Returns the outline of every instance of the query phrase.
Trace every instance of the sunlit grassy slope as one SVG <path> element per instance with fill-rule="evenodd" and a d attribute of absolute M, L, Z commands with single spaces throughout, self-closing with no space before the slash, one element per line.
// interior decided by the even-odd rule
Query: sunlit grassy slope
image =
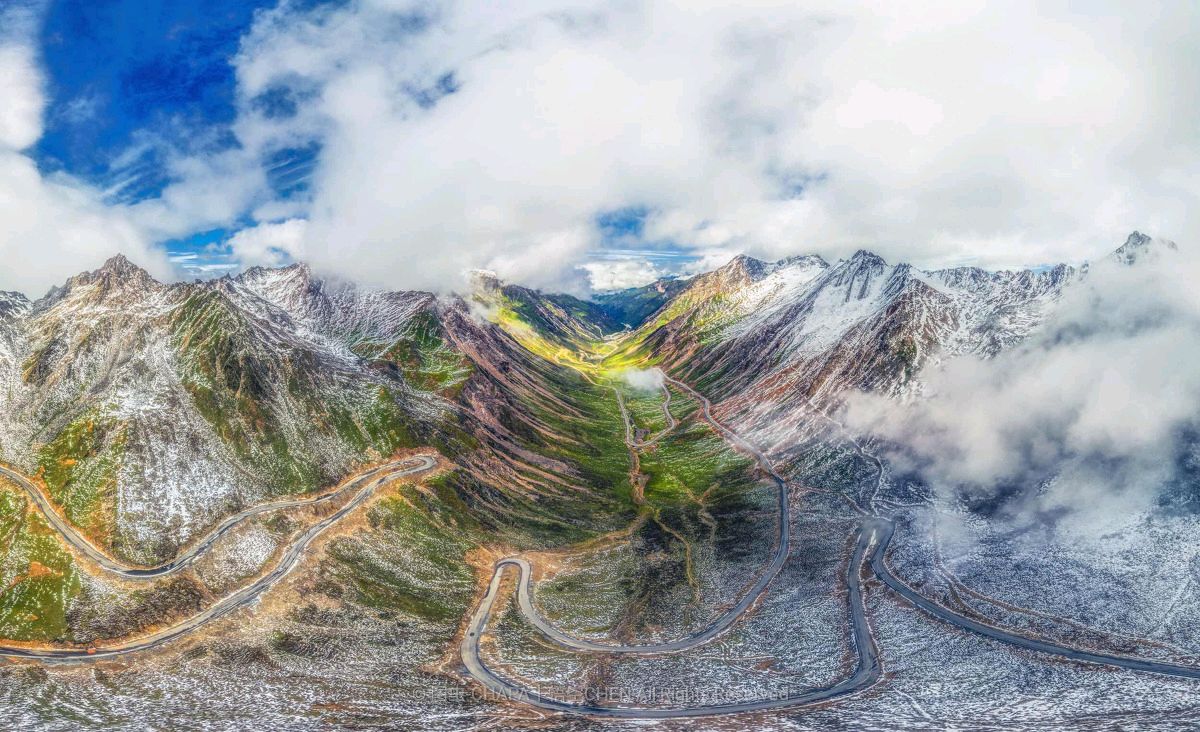
<path fill-rule="evenodd" d="M 59 544 L 57 536 L 38 512 L 29 507 L 27 499 L 19 488 L 0 481 L 0 637 L 24 641 L 61 641 L 68 637 L 66 614 L 69 602 L 79 591 L 79 577 L 70 554 Z"/>

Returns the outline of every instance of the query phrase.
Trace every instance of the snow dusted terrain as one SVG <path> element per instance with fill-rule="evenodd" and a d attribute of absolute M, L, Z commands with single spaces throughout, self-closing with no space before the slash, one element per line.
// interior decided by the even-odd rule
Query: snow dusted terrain
<path fill-rule="evenodd" d="M 367 365 L 352 349 L 367 342 L 384 351 L 402 336 L 412 317 L 432 304 L 430 296 L 360 294 L 350 286 L 326 291 L 310 284 L 305 268 L 248 272 L 239 279 L 166 286 L 119 257 L 96 272 L 80 275 L 36 302 L 5 294 L 0 310 L 0 457 L 33 473 L 56 462 L 73 467 L 60 498 L 86 527 L 112 526 L 111 536 L 95 531 L 119 553 L 143 562 L 167 556 L 225 513 L 276 493 L 306 491 L 336 482 L 356 463 L 378 457 L 388 441 L 369 421 L 401 415 L 435 417 L 446 408 L 435 398 Z M 93 445 L 79 446 L 78 432 L 100 435 L 100 424 L 105 430 Z"/>
<path fill-rule="evenodd" d="M 167 286 L 119 257 L 36 300 L 0 292 L 0 459 L 42 476 L 65 514 L 113 552 L 146 563 L 170 555 L 224 515 L 277 493 L 312 491 L 392 452 L 432 445 L 454 464 L 454 483 L 431 481 L 375 505 L 284 583 L 277 598 L 177 652 L 110 669 L 4 670 L 0 719 L 13 724 L 170 725 L 183 715 L 197 726 L 320 729 L 335 727 L 708 729 L 708 723 L 611 723 L 534 715 L 525 707 L 472 697 L 447 645 L 495 558 L 517 546 L 544 552 L 537 602 L 557 626 L 583 637 L 672 638 L 693 630 L 728 604 L 760 566 L 770 544 L 772 505 L 754 469 L 689 415 L 685 394 L 674 394 L 681 426 L 641 455 L 643 469 L 683 475 L 710 459 L 733 490 L 721 497 L 715 483 L 679 489 L 697 508 L 613 505 L 595 489 L 602 476 L 627 477 L 629 454 L 614 428 L 612 396 L 561 364 L 621 327 L 591 304 L 488 281 L 485 305 L 513 330 L 480 320 L 478 307 L 425 293 L 368 291 L 317 277 L 306 266 L 250 270 L 235 278 Z M 581 656 L 550 647 L 512 611 L 502 614 L 484 654 L 510 677 L 547 689 L 707 689 L 752 698 L 783 689 L 828 685 L 847 675 L 852 659 L 844 592 L 848 539 L 864 513 L 892 516 L 899 527 L 888 559 L 896 575 L 924 595 L 963 615 L 1076 647 L 1191 665 L 1199 655 L 1200 553 L 1192 485 L 1176 486 L 1170 502 L 1076 534 L 1015 522 L 938 491 L 888 459 L 887 445 L 842 424 L 841 404 L 856 391 L 911 404 L 923 398 L 922 368 L 961 356 L 992 360 L 1036 335 L 1068 289 L 1090 277 L 1088 265 L 995 273 L 967 267 L 928 272 L 863 251 L 832 264 L 812 255 L 768 263 L 741 256 L 711 273 L 629 294 L 648 316 L 621 337 L 632 353 L 711 396 L 716 416 L 763 450 L 788 481 L 793 552 L 758 606 L 715 642 L 670 658 Z M 1184 728 L 1200 722 L 1200 690 L 1190 681 L 1088 667 L 1005 646 L 940 624 L 869 580 L 865 600 L 886 673 L 878 686 L 832 705 L 712 723 L 713 727 L 779 729 L 1045 729 Z M 298 513 L 243 526 L 200 563 L 184 610 L 257 574 L 309 516 Z M 1128 265 L 1174 245 L 1134 233 L 1112 258 Z M 118 588 L 85 580 L 83 597 L 94 605 L 126 602 Z M 642 420 L 661 414 L 656 392 L 640 395 Z M 582 544 L 578 528 L 598 516 L 607 522 Z M 686 575 L 671 562 L 686 555 Z"/>

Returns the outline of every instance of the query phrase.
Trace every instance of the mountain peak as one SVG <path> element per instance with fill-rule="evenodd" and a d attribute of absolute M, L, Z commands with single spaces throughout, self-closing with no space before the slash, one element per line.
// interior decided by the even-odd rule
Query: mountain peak
<path fill-rule="evenodd" d="M 119 253 L 106 260 L 100 268 L 88 274 L 90 280 L 105 278 L 114 278 L 121 281 L 132 280 L 136 281 L 140 284 L 150 284 L 155 282 L 152 276 L 143 268 L 135 264 L 124 255 Z"/>
<path fill-rule="evenodd" d="M 14 313 L 22 312 L 28 309 L 30 305 L 29 301 L 22 293 L 4 291 L 0 290 L 0 317 L 4 317 Z"/>
<path fill-rule="evenodd" d="M 1135 230 L 1127 238 L 1124 244 L 1115 250 L 1110 256 L 1118 262 L 1126 264 L 1133 264 L 1144 256 L 1151 255 L 1164 248 L 1170 250 L 1177 250 L 1177 245 L 1173 241 L 1156 239 Z"/>
<path fill-rule="evenodd" d="M 107 259 L 98 271 L 101 272 L 111 272 L 121 274 L 127 274 L 132 273 L 141 269 L 130 261 L 125 255 L 119 253 Z"/>
<path fill-rule="evenodd" d="M 471 290 L 474 295 L 489 295 L 497 292 L 502 289 L 504 283 L 494 271 L 482 269 L 473 269 L 468 274 Z"/>
<path fill-rule="evenodd" d="M 77 288 L 98 285 L 96 292 L 88 297 L 102 299 L 112 292 L 125 291 L 145 291 L 162 286 L 146 270 L 138 266 L 120 253 L 106 260 L 101 267 L 93 271 L 85 272 L 70 278 L 62 288 L 54 288 L 48 296 L 53 299 L 64 296 Z"/>
<path fill-rule="evenodd" d="M 804 255 L 795 255 L 778 260 L 775 264 L 779 267 L 806 266 L 825 268 L 829 266 L 827 261 L 819 255 L 810 254 Z"/>
<path fill-rule="evenodd" d="M 859 249 L 846 261 L 859 265 L 886 266 L 887 262 L 880 256 L 870 251 L 863 249 Z"/>
<path fill-rule="evenodd" d="M 266 279 L 294 279 L 307 283 L 312 277 L 311 267 L 303 262 L 297 262 L 281 267 L 272 267 L 257 265 L 248 268 L 232 279 L 244 282 Z"/>
<path fill-rule="evenodd" d="M 723 278 L 733 277 L 739 279 L 744 278 L 751 281 L 758 279 L 767 271 L 768 267 L 767 263 L 763 261 L 745 254 L 739 254 L 717 270 Z"/>

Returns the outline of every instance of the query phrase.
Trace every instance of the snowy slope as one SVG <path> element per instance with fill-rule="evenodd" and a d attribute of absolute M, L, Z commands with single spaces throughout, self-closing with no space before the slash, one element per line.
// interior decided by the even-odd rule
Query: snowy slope
<path fill-rule="evenodd" d="M 45 472 L 52 492 L 73 520 L 117 553 L 144 562 L 168 555 L 226 513 L 275 494 L 310 490 L 336 482 L 357 464 L 416 440 L 412 430 L 437 421 L 447 408 L 436 398 L 409 387 L 399 375 L 372 367 L 352 352 L 349 332 L 367 333 L 381 317 L 390 336 L 399 331 L 429 297 L 401 297 L 396 304 L 369 301 L 359 309 L 371 317 L 354 317 L 364 298 L 345 296 L 341 309 L 305 290 L 303 272 L 283 271 L 196 284 L 164 285 L 119 256 L 97 271 L 79 275 L 34 304 L 8 295 L 0 319 L 0 457 L 31 472 Z"/>

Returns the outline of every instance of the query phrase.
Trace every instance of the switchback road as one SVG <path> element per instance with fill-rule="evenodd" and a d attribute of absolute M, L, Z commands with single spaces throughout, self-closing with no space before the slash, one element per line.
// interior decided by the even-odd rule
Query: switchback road
<path fill-rule="evenodd" d="M 100 550 L 61 515 L 40 487 L 24 475 L 0 464 L 0 475 L 21 487 L 65 542 L 105 570 L 126 579 L 147 580 L 164 577 L 183 570 L 231 529 L 247 518 L 267 512 L 328 502 L 350 492 L 363 481 L 394 469 L 394 463 L 371 469 L 345 484 L 341 489 L 315 497 L 283 500 L 255 505 L 230 516 L 171 560 L 153 567 L 140 567 L 118 561 Z"/>
<path fill-rule="evenodd" d="M 699 400 L 704 418 L 723 437 L 752 455 L 779 488 L 780 527 L 774 554 L 757 581 L 741 600 L 704 630 L 677 640 L 657 644 L 635 645 L 610 644 L 572 637 L 551 626 L 532 605 L 531 567 L 523 557 L 508 557 L 497 562 L 487 591 L 471 615 L 460 646 L 460 655 L 468 673 L 494 695 L 550 711 L 608 718 L 653 719 L 700 717 L 793 708 L 826 702 L 864 690 L 877 682 L 883 675 L 879 653 L 866 613 L 861 575 L 866 565 L 883 584 L 915 607 L 954 628 L 1026 650 L 1079 662 L 1200 680 L 1200 667 L 1090 651 L 1038 638 L 1029 637 L 966 617 L 925 597 L 892 573 L 886 562 L 886 552 L 895 532 L 894 521 L 880 516 L 868 516 L 861 521 L 854 534 L 854 548 L 845 572 L 851 641 L 857 657 L 852 675 L 833 685 L 756 699 L 739 699 L 679 708 L 598 705 L 585 699 L 557 698 L 501 677 L 484 663 L 480 655 L 480 644 L 499 594 L 505 570 L 512 567 L 518 572 L 518 608 L 527 621 L 555 643 L 570 650 L 593 653 L 656 655 L 680 652 L 711 642 L 747 612 L 781 569 L 790 549 L 786 483 L 761 452 L 713 417 L 709 400 L 678 380 L 666 376 L 667 381 Z"/>

